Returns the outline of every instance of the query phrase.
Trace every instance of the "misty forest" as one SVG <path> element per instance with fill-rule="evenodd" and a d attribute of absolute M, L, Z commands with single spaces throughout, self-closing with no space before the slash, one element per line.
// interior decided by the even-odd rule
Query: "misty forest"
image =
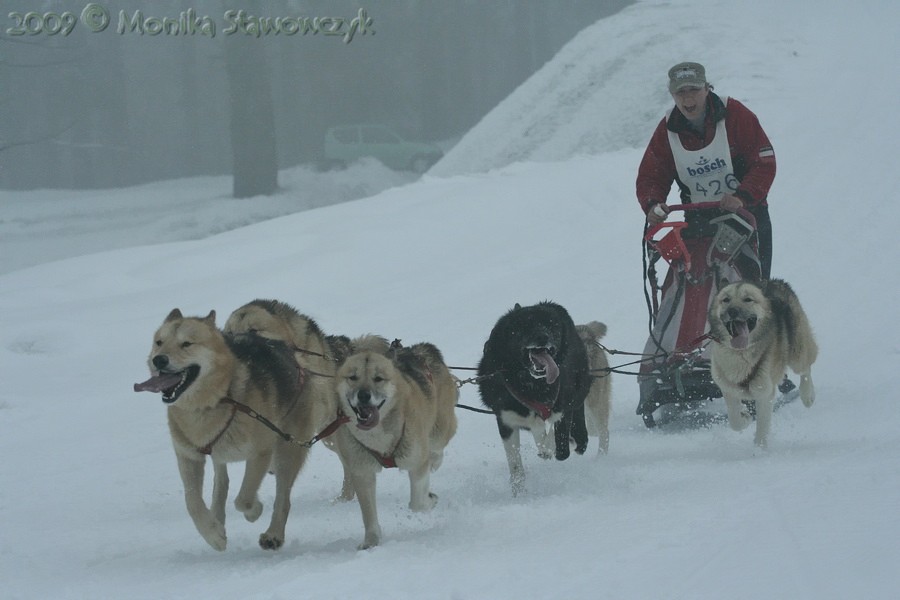
<path fill-rule="evenodd" d="M 385 123 L 408 139 L 446 143 L 459 138 L 585 26 L 626 6 L 625 0 L 455 0 L 375 0 L 365 3 L 342 0 L 162 0 L 150 3 L 140 0 L 103 3 L 15 0 L 4 2 L 0 35 L 0 188 L 22 190 L 44 188 L 79 189 L 119 187 L 188 176 L 234 174 L 234 195 L 241 198 L 277 192 L 279 168 L 321 163 L 324 136 L 327 128 L 350 123 Z"/>

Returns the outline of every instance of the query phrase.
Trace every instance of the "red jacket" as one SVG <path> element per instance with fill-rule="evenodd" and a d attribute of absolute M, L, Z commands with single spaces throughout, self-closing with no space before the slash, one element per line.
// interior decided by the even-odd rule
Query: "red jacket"
<path fill-rule="evenodd" d="M 676 168 L 667 133 L 667 129 L 677 133 L 684 147 L 693 151 L 702 149 L 712 141 L 718 121 L 724 118 L 735 175 L 740 184 L 734 195 L 741 198 L 747 207 L 767 205 L 767 196 L 776 172 L 776 163 L 773 149 L 755 114 L 737 100 L 730 97 L 726 107 L 717 95 L 710 92 L 707 99 L 707 111 L 704 137 L 690 127 L 689 122 L 676 107 L 668 120 L 663 118 L 654 132 L 639 167 L 636 183 L 637 198 L 645 214 L 653 204 L 665 202 L 674 180 L 679 186 L 682 203 L 690 203 L 690 191 L 677 177 Z"/>

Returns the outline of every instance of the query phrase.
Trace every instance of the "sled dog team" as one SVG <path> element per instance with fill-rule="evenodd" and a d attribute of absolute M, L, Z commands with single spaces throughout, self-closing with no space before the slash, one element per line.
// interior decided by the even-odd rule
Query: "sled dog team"
<path fill-rule="evenodd" d="M 292 488 L 313 443 L 319 440 L 338 455 L 343 468 L 342 500 L 358 499 L 365 530 L 360 548 L 378 546 L 382 536 L 376 504 L 376 476 L 382 468 L 396 467 L 409 473 L 411 511 L 429 511 L 439 499 L 431 490 L 429 475 L 440 467 L 444 450 L 457 429 L 458 384 L 435 345 L 421 342 L 407 347 L 372 334 L 354 338 L 324 334 L 314 321 L 281 301 L 255 300 L 235 310 L 219 329 L 214 310 L 204 317 L 184 316 L 178 308 L 170 312 L 154 335 L 148 361 L 151 376 L 133 390 L 160 393 L 168 411 L 168 423 L 189 514 L 202 538 L 217 551 L 226 549 L 225 508 L 229 485 L 227 462 L 245 462 L 244 476 L 233 505 L 250 522 L 258 520 L 264 508 L 257 494 L 267 472 L 275 475 L 276 488 L 270 523 L 258 542 L 266 550 L 283 546 Z M 524 490 L 525 473 L 520 453 L 520 430 L 531 431 L 540 457 L 566 460 L 572 448 L 579 454 L 586 452 L 589 434 L 598 437 L 599 453 L 606 453 L 609 444 L 610 390 L 607 355 L 599 343 L 607 328 L 597 320 L 577 327 L 563 306 L 547 301 L 531 306 L 516 305 L 498 320 L 484 345 L 476 379 L 482 401 L 494 414 L 507 458 L 513 495 Z M 756 402 L 756 444 L 765 447 L 777 385 L 788 368 L 800 375 L 800 397 L 807 407 L 815 400 L 810 368 L 818 353 L 809 324 L 793 290 L 781 280 L 764 283 L 733 283 L 722 288 L 710 306 L 712 375 L 722 390 L 731 427 L 740 431 L 753 421 L 745 402 Z M 210 457 L 214 475 L 210 506 L 202 497 L 206 458 Z"/>

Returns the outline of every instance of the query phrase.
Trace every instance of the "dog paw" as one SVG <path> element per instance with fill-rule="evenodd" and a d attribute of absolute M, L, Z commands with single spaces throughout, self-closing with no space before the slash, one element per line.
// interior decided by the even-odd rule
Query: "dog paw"
<path fill-rule="evenodd" d="M 221 552 L 225 550 L 227 545 L 227 539 L 224 526 L 219 522 L 216 522 L 212 524 L 213 525 L 205 530 L 200 530 L 200 532 L 205 541 L 214 549 Z"/>
<path fill-rule="evenodd" d="M 334 503 L 352 501 L 355 497 L 355 489 L 347 474 L 345 473 L 342 484 L 340 495 L 333 500 Z"/>
<path fill-rule="evenodd" d="M 381 532 L 379 527 L 372 531 L 366 532 L 363 542 L 357 546 L 357 550 L 367 550 L 375 547 L 380 544 Z"/>
<path fill-rule="evenodd" d="M 241 512 L 242 512 L 246 520 L 250 522 L 255 522 L 260 516 L 263 510 L 263 505 L 259 500 L 255 500 L 251 503 L 241 503 L 235 502 L 235 507 Z"/>
<path fill-rule="evenodd" d="M 570 450 L 567 446 L 563 448 L 557 448 L 555 455 L 555 458 L 560 461 L 563 461 L 568 459 L 570 455 Z"/>
<path fill-rule="evenodd" d="M 272 535 L 267 532 L 260 535 L 259 542 L 260 547 L 265 550 L 277 550 L 281 548 L 284 540 L 282 538 Z"/>
<path fill-rule="evenodd" d="M 735 431 L 742 431 L 748 427 L 753 420 L 753 418 L 749 410 L 745 404 L 739 409 L 733 409 L 730 405 L 728 408 L 728 419 L 730 427 Z"/>
<path fill-rule="evenodd" d="M 352 501 L 355 497 L 355 493 L 351 491 L 349 494 L 345 493 L 342 493 L 334 497 L 330 502 L 334 505 L 345 503 Z"/>
<path fill-rule="evenodd" d="M 525 494 L 524 477 L 520 478 L 510 478 L 510 485 L 513 498 L 514 497 Z"/>
<path fill-rule="evenodd" d="M 427 512 L 433 509 L 437 505 L 438 496 L 432 492 L 429 492 L 425 498 L 416 502 L 411 502 L 409 508 L 415 512 Z"/>
<path fill-rule="evenodd" d="M 551 450 L 539 450 L 538 455 L 538 457 L 542 459 L 547 460 L 551 459 L 553 456 L 553 454 Z"/>
<path fill-rule="evenodd" d="M 747 411 L 742 411 L 739 416 L 735 419 L 730 419 L 730 424 L 733 430 L 738 431 L 742 431 L 748 427 L 753 420 L 751 415 Z"/>

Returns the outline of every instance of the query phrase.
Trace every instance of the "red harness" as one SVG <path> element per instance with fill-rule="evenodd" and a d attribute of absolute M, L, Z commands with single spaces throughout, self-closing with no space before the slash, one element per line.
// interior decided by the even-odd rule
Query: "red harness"
<path fill-rule="evenodd" d="M 405 425 L 398 440 L 391 452 L 388 454 L 382 454 L 368 447 L 357 439 L 358 442 L 385 468 L 397 468 L 397 464 L 395 458 L 396 451 L 402 441 L 405 431 Z"/>
<path fill-rule="evenodd" d="M 508 392 L 520 403 L 530 410 L 539 415 L 542 420 L 546 421 L 552 415 L 552 408 L 557 400 L 560 387 L 558 378 L 555 384 L 555 390 L 552 401 L 548 404 L 527 398 L 518 393 L 508 382 L 504 377 L 503 382 Z"/>
<path fill-rule="evenodd" d="M 395 457 L 396 450 L 399 446 L 405 432 L 405 424 L 401 435 L 393 449 L 389 454 L 382 454 L 368 447 L 357 439 L 357 442 L 361 445 L 385 468 L 397 468 Z M 309 446 L 331 435 L 339 428 L 346 423 L 352 420 L 340 410 L 337 417 L 332 423 L 330 423 L 327 427 L 308 442 Z"/>
<path fill-rule="evenodd" d="M 370 454 L 380 463 L 383 468 L 397 468 L 396 461 L 393 455 L 383 455 L 367 447 L 366 448 Z"/>

